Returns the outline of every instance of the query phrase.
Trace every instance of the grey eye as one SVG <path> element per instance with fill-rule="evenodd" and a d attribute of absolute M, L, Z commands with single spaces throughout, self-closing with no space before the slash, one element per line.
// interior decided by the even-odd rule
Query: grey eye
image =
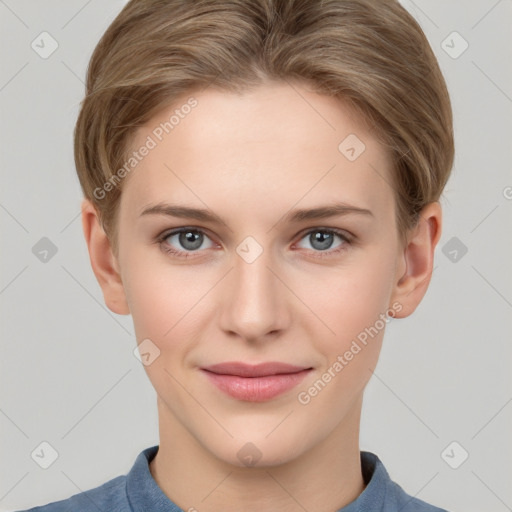
<path fill-rule="evenodd" d="M 334 247 L 338 247 L 347 241 L 343 236 L 335 232 L 328 230 L 316 229 L 311 231 L 304 236 L 302 240 L 306 240 L 310 243 L 310 247 L 304 247 L 307 249 L 312 249 L 316 251 L 325 251 L 333 248 L 334 238 L 337 237 L 343 242 Z"/>
<path fill-rule="evenodd" d="M 196 251 L 201 248 L 205 239 L 209 238 L 203 233 L 201 231 L 188 229 L 182 229 L 184 230 L 177 231 L 168 235 L 165 239 L 169 245 L 172 245 L 176 250 L 181 251 L 183 250 L 188 251 Z M 178 237 L 179 246 L 174 245 L 170 240 L 174 237 Z"/>

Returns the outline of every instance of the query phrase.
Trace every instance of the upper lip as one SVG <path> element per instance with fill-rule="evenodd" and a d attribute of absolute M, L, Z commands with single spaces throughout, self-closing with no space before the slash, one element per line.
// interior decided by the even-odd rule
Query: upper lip
<path fill-rule="evenodd" d="M 311 368 L 297 366 L 279 362 L 267 362 L 254 365 L 238 362 L 225 362 L 202 368 L 204 370 L 218 374 L 231 375 L 245 377 L 260 377 L 281 374 L 288 374 L 295 373 Z"/>

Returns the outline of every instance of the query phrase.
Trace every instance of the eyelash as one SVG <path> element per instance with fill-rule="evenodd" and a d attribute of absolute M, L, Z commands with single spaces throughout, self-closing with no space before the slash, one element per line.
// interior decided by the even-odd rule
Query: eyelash
<path fill-rule="evenodd" d="M 190 232 L 202 234 L 209 238 L 206 232 L 199 228 L 185 227 L 162 233 L 162 234 L 157 237 L 156 242 L 165 253 L 180 258 L 186 259 L 192 257 L 196 257 L 192 254 L 202 252 L 200 251 L 180 251 L 173 248 L 173 247 L 166 243 L 166 239 L 174 235 L 186 232 Z M 331 234 L 339 236 L 343 241 L 344 243 L 334 250 L 318 251 L 313 251 L 315 258 L 322 259 L 328 258 L 336 255 L 346 250 L 348 245 L 351 245 L 353 241 L 346 233 L 334 228 L 313 228 L 304 233 L 299 240 L 303 239 L 309 235 L 319 232 L 326 234 Z"/>

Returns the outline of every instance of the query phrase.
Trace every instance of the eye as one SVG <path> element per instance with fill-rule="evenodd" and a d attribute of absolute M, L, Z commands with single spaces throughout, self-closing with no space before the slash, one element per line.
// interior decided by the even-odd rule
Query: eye
<path fill-rule="evenodd" d="M 209 239 L 205 232 L 197 228 L 182 228 L 169 232 L 165 233 L 159 237 L 158 241 L 161 248 L 164 252 L 173 254 L 178 257 L 182 257 L 186 258 L 190 257 L 190 253 L 196 252 L 213 247 L 213 243 L 205 248 L 204 243 L 205 239 Z"/>
<path fill-rule="evenodd" d="M 163 251 L 179 258 L 187 258 L 194 257 L 193 253 L 212 248 L 215 245 L 203 230 L 198 228 L 180 228 L 169 232 L 165 232 L 157 238 L 157 242 Z M 346 249 L 352 242 L 351 236 L 341 231 L 331 228 L 315 228 L 308 231 L 300 240 L 306 240 L 310 243 L 311 249 L 307 248 L 313 252 L 314 256 L 319 258 L 328 257 L 337 254 Z M 342 241 L 332 250 L 335 237 L 337 237 Z M 204 246 L 205 240 L 210 240 L 210 245 Z"/>
<path fill-rule="evenodd" d="M 345 233 L 335 229 L 319 228 L 314 228 L 316 229 L 309 230 L 301 240 L 306 240 L 312 248 L 313 252 L 320 253 L 315 255 L 315 257 L 325 257 L 334 254 L 336 254 L 346 249 L 351 243 L 351 238 Z M 338 237 L 341 241 L 334 249 L 330 250 L 333 245 L 335 237 Z"/>

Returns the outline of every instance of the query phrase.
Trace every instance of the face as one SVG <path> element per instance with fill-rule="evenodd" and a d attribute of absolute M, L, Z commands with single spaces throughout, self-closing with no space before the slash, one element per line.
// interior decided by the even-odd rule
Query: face
<path fill-rule="evenodd" d="M 124 293 L 134 324 L 138 344 L 146 340 L 152 362 L 144 367 L 158 395 L 160 419 L 176 436 L 225 462 L 242 467 L 244 451 L 268 465 L 288 462 L 325 442 L 354 432 L 363 391 L 377 362 L 386 323 L 401 308 L 392 293 L 402 270 L 396 220 L 389 156 L 341 101 L 314 93 L 304 85 L 268 83 L 240 96 L 211 88 L 185 96 L 174 107 L 161 112 L 137 132 L 134 148 L 139 148 L 151 139 L 155 143 L 124 182 L 119 213 L 119 269 Z M 203 369 L 226 361 L 253 365 L 275 361 L 299 368 L 295 375 L 253 378 L 216 376 Z M 161 127 L 192 95 L 198 104 L 180 110 L 179 122 L 167 134 Z M 340 207 L 328 216 L 313 215 L 326 207 Z M 184 212 L 178 208 L 204 209 L 210 216 Z"/>

